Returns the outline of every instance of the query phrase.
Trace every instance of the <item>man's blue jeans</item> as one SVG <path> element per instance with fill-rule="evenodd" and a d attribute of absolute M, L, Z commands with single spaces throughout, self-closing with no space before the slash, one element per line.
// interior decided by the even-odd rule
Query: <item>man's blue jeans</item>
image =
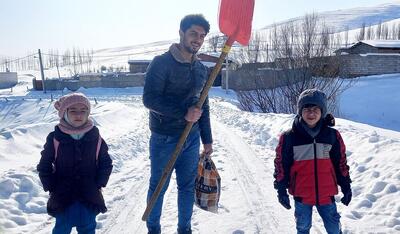
<path fill-rule="evenodd" d="M 195 178 L 196 178 L 199 158 L 200 136 L 199 131 L 195 131 L 190 133 L 175 164 L 175 169 L 178 191 L 178 229 L 185 230 L 191 228 L 191 219 L 193 210 Z M 172 155 L 180 136 L 168 136 L 152 132 L 150 140 L 150 149 L 151 171 L 150 183 L 148 193 L 147 199 L 149 201 L 162 175 L 162 173 L 165 167 Z M 157 233 L 161 229 L 160 220 L 164 194 L 168 187 L 171 175 L 169 176 L 147 220 L 147 226 L 150 231 Z"/>
<path fill-rule="evenodd" d="M 80 202 L 76 202 L 71 205 L 67 207 L 65 211 L 61 213 L 56 215 L 56 223 L 53 229 L 52 234 L 67 234 L 71 233 L 72 227 L 76 227 L 77 232 L 80 234 L 94 234 L 96 226 L 96 213 L 88 208 Z"/>
<path fill-rule="evenodd" d="M 316 205 L 317 210 L 323 221 L 326 230 L 328 234 L 337 234 L 341 233 L 340 222 L 340 216 L 338 212 L 337 213 L 337 208 L 335 202 L 328 205 Z M 297 201 L 295 201 L 295 208 L 296 228 L 298 234 L 306 234 L 310 233 L 310 231 L 312 224 L 312 213 L 313 205 L 307 205 Z"/>

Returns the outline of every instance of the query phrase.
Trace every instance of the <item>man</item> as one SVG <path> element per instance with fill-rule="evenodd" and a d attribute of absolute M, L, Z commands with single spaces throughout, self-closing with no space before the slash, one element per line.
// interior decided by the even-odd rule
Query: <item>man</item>
<path fill-rule="evenodd" d="M 316 89 L 309 89 L 302 92 L 299 97 L 297 105 L 298 112 L 291 129 L 281 135 L 276 151 L 274 180 L 274 185 L 278 193 L 278 201 L 287 209 L 291 209 L 289 197 L 287 193 L 287 188 L 295 201 L 295 212 L 297 234 L 303 234 L 310 233 L 310 229 L 312 225 L 312 210 L 315 205 L 317 210 L 323 221 L 327 233 L 332 234 L 337 234 L 341 233 L 340 222 L 340 216 L 337 209 L 334 197 L 338 192 L 338 184 L 343 194 L 341 201 L 346 207 L 350 203 L 352 196 L 350 175 L 347 163 L 345 144 L 338 130 L 330 127 L 334 125 L 334 119 L 332 115 L 327 113 L 327 99 L 325 93 Z"/>
<path fill-rule="evenodd" d="M 206 67 L 200 63 L 196 55 L 202 45 L 210 27 L 208 21 L 201 15 L 187 15 L 181 20 L 179 33 L 180 37 L 180 44 L 172 44 L 167 52 L 162 55 L 155 57 L 147 70 L 143 95 L 143 103 L 150 111 L 150 118 L 149 123 L 151 132 L 150 145 L 151 174 L 147 200 L 150 199 L 162 175 L 163 170 L 168 162 L 185 127 L 187 122 L 195 123 L 174 166 L 176 174 L 178 189 L 178 234 L 191 234 L 191 219 L 194 201 L 194 187 L 199 157 L 200 137 L 203 144 L 204 153 L 209 156 L 212 152 L 212 137 L 210 123 L 208 97 L 201 109 L 194 106 L 199 99 L 202 90 L 207 80 L 208 76 Z M 160 219 L 164 195 L 169 183 L 170 175 L 147 220 L 148 234 L 156 234 L 161 233 Z"/>

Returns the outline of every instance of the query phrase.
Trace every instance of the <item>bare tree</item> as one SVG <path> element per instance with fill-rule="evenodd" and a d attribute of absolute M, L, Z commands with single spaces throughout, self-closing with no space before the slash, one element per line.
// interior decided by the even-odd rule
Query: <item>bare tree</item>
<path fill-rule="evenodd" d="M 398 40 L 400 40 L 400 23 L 397 24 L 396 37 L 394 37 Z"/>
<path fill-rule="evenodd" d="M 381 35 L 381 39 L 388 40 L 389 38 L 389 32 L 387 24 L 382 24 Z"/>
<path fill-rule="evenodd" d="M 380 38 L 381 40 L 382 28 L 382 22 L 379 22 L 379 23 L 376 28 L 376 34 L 375 32 L 376 37 L 375 38 L 379 40 Z"/>
<path fill-rule="evenodd" d="M 54 55 L 55 64 L 57 71 L 59 80 L 60 79 L 61 79 L 59 68 L 60 66 L 60 58 L 61 58 L 59 54 L 58 50 L 53 51 L 55 52 Z"/>
<path fill-rule="evenodd" d="M 374 39 L 375 36 L 374 33 L 373 29 L 371 25 L 369 25 L 369 27 L 367 29 L 366 38 L 367 40 L 371 40 Z"/>
<path fill-rule="evenodd" d="M 71 65 L 71 54 L 69 49 L 68 49 L 64 52 L 62 60 L 62 66 L 67 66 Z"/>
<path fill-rule="evenodd" d="M 209 44 L 210 51 L 214 52 L 218 52 L 217 51 L 220 47 L 220 40 L 221 36 L 217 35 L 215 35 L 211 36 L 208 40 L 209 42 L 208 46 Z"/>
<path fill-rule="evenodd" d="M 238 92 L 239 100 L 243 109 L 252 111 L 292 113 L 296 111 L 297 98 L 302 91 L 309 88 L 317 88 L 325 92 L 332 104 L 329 108 L 330 111 L 334 112 L 336 108 L 336 97 L 346 88 L 343 79 L 336 78 L 339 74 L 339 70 L 340 60 L 332 52 L 339 47 L 341 39 L 337 36 L 335 37 L 332 30 L 320 21 L 317 14 L 307 14 L 299 25 L 292 22 L 279 26 L 275 26 L 271 31 L 269 44 L 271 45 L 270 54 L 274 61 L 273 68 L 277 70 L 276 77 L 272 79 L 277 81 L 274 89 L 270 89 L 262 88 L 251 91 L 244 91 Z"/>
<path fill-rule="evenodd" d="M 389 25 L 388 27 L 389 35 L 389 39 L 394 40 L 396 40 L 396 24 L 392 24 L 389 30 Z"/>
<path fill-rule="evenodd" d="M 86 58 L 87 58 L 86 62 L 87 66 L 87 72 L 90 72 L 91 70 L 91 68 L 93 60 L 93 49 L 89 50 L 91 51 L 87 51 Z"/>
<path fill-rule="evenodd" d="M 78 49 L 78 60 L 80 67 L 80 73 L 84 72 L 83 65 L 85 61 L 83 60 L 85 59 L 84 56 L 84 50 L 82 50 L 82 51 Z"/>
<path fill-rule="evenodd" d="M 244 47 L 241 47 L 240 50 L 236 51 L 232 51 L 231 55 L 235 60 L 240 62 L 243 63 L 253 63 L 265 61 L 267 56 L 266 57 L 267 52 L 266 47 L 267 43 L 266 42 L 266 36 L 261 34 L 260 32 L 253 32 L 249 41 L 248 45 Z"/>
<path fill-rule="evenodd" d="M 253 39 L 252 44 L 253 56 L 252 58 L 253 62 L 259 62 L 261 58 L 261 52 L 263 51 L 264 47 L 264 42 L 262 41 L 262 37 L 260 33 L 259 32 L 255 32 L 253 35 L 254 38 Z"/>
<path fill-rule="evenodd" d="M 362 25 L 359 32 L 357 36 L 357 40 L 360 41 L 364 40 L 365 38 L 365 23 L 362 23 Z"/>
<path fill-rule="evenodd" d="M 344 38 L 345 43 L 345 47 L 347 47 L 349 43 L 349 28 L 350 27 L 346 26 Z"/>

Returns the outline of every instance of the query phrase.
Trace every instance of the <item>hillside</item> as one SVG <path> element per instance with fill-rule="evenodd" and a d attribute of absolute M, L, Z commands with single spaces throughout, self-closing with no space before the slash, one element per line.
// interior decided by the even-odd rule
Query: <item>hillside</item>
<path fill-rule="evenodd" d="M 345 9 L 341 9 L 333 11 L 321 12 L 316 12 L 326 24 L 326 25 L 335 29 L 334 32 L 341 32 L 341 31 L 357 29 L 361 27 L 364 22 L 366 26 L 367 25 L 374 25 L 385 22 L 400 18 L 400 2 L 387 3 L 371 7 L 362 7 Z M 300 22 L 304 16 L 300 16 L 295 18 L 289 19 L 282 22 L 276 22 L 276 26 L 282 25 L 289 22 Z M 261 30 L 270 29 L 274 25 L 267 25 Z"/>

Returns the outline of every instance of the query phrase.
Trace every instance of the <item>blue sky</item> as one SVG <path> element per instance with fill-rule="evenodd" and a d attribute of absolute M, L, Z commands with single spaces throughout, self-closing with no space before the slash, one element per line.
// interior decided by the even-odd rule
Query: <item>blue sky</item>
<path fill-rule="evenodd" d="M 178 38 L 179 22 L 184 15 L 192 13 L 202 13 L 211 22 L 211 31 L 219 31 L 217 21 L 219 0 L 0 0 L 0 55 L 19 56 L 24 55 L 30 51 L 35 51 L 39 48 L 45 51 L 49 49 L 57 49 L 61 52 L 67 48 L 78 47 L 82 49 L 97 49 L 131 45 Z M 253 29 L 257 29 L 276 22 L 303 15 L 307 13 L 376 5 L 394 1 L 376 0 L 336 0 L 332 1 L 310 0 L 255 0 L 256 4 L 253 20 Z"/>

